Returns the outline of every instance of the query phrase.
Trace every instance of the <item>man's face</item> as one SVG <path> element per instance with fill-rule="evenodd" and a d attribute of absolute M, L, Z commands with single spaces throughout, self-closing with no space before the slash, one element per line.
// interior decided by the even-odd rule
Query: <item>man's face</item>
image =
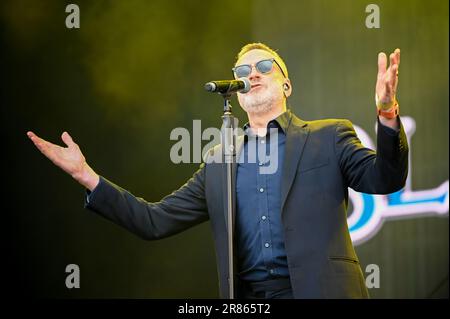
<path fill-rule="evenodd" d="M 269 112 L 275 107 L 282 104 L 284 99 L 283 88 L 283 84 L 285 80 L 283 75 L 277 64 L 274 62 L 271 72 L 264 74 L 258 72 L 255 67 L 256 63 L 262 60 L 274 58 L 269 52 L 259 49 L 255 49 L 246 53 L 237 61 L 236 66 L 246 64 L 252 65 L 252 70 L 249 76 L 247 77 L 251 84 L 251 89 L 249 92 L 244 94 L 238 93 L 238 99 L 241 106 L 247 113 L 262 114 Z"/>

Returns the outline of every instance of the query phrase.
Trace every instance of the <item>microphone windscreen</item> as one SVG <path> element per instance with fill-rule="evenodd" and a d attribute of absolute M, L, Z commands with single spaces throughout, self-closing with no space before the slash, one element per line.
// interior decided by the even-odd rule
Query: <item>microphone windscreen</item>
<path fill-rule="evenodd" d="M 245 87 L 238 92 L 243 93 L 244 93 L 244 94 L 250 91 L 251 87 L 250 81 L 246 78 L 242 77 L 244 78 L 240 78 L 237 80 L 243 81 L 245 86 L 243 86 Z"/>
<path fill-rule="evenodd" d="M 214 92 L 216 90 L 216 86 L 215 83 L 211 82 L 207 82 L 209 83 L 206 83 L 204 87 L 206 91 L 210 92 Z"/>

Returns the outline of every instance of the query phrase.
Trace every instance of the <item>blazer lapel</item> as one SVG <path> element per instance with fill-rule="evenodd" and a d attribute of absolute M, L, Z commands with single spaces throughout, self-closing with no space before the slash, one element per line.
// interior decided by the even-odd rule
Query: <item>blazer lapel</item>
<path fill-rule="evenodd" d="M 309 135 L 309 128 L 306 122 L 298 118 L 294 115 L 292 115 L 292 120 L 287 130 L 285 152 L 282 175 L 281 192 L 281 212 L 283 212 L 283 208 L 296 174 L 297 169 L 302 156 L 303 151 Z"/>

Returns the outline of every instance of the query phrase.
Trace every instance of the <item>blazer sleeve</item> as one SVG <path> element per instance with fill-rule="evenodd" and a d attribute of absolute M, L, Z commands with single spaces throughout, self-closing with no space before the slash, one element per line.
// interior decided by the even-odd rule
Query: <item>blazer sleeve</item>
<path fill-rule="evenodd" d="M 335 138 L 335 153 L 345 180 L 348 186 L 357 191 L 372 194 L 387 194 L 395 192 L 404 187 L 407 178 L 408 170 L 408 148 L 407 139 L 399 116 L 398 118 L 400 129 L 395 131 L 381 124 L 378 119 L 377 142 L 377 148 L 376 152 L 363 146 L 356 133 L 351 122 L 347 120 L 343 120 L 338 123 L 336 127 Z"/>
<path fill-rule="evenodd" d="M 127 229 L 138 236 L 148 240 L 160 239 L 180 232 L 209 219 L 207 211 L 204 188 L 204 181 L 205 167 L 203 163 L 190 179 L 182 186 L 171 194 L 165 197 L 159 202 L 151 203 L 134 195 L 104 178 L 100 176 L 100 181 L 96 188 L 89 195 L 85 204 L 85 208 L 91 210 L 121 226 Z"/>

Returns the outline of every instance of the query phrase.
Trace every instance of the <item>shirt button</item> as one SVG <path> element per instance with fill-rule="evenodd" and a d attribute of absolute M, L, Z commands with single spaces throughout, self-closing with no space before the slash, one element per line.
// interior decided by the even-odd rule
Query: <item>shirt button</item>
<path fill-rule="evenodd" d="M 270 244 L 269 243 L 265 243 L 264 245 L 266 248 L 270 247 Z"/>
<path fill-rule="evenodd" d="M 261 141 L 261 144 L 264 144 L 265 142 L 265 140 L 263 138 Z"/>
<path fill-rule="evenodd" d="M 267 217 L 264 215 L 260 218 L 262 218 L 262 220 L 266 220 Z"/>
<path fill-rule="evenodd" d="M 264 188 L 260 188 L 259 190 L 261 193 L 264 192 Z"/>

